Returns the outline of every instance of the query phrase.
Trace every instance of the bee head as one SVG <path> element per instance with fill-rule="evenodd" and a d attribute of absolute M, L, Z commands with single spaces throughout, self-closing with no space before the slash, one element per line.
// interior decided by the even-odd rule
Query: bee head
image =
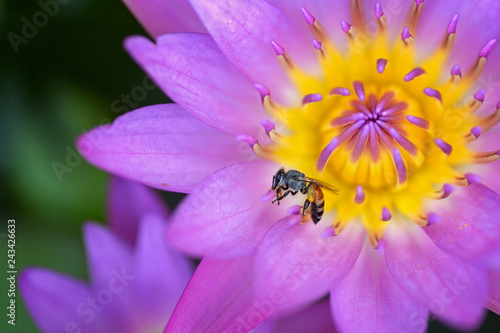
<path fill-rule="evenodd" d="M 282 168 L 273 176 L 272 189 L 272 190 L 276 190 L 279 187 L 283 185 L 284 181 L 284 177 L 285 173 L 283 168 Z"/>

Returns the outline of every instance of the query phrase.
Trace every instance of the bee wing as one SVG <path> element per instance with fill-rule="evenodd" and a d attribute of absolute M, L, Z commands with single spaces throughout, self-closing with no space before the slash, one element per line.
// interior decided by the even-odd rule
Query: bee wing
<path fill-rule="evenodd" d="M 304 179 L 311 183 L 316 185 L 326 190 L 334 193 L 338 193 L 338 189 L 333 186 L 329 184 L 318 180 L 313 178 L 305 177 Z"/>

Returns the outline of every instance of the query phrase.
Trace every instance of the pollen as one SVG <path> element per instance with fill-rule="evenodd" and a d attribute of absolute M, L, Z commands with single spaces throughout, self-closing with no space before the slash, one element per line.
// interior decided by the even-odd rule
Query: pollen
<path fill-rule="evenodd" d="M 443 26 L 444 35 L 440 46 L 426 59 L 418 59 L 416 41 L 419 37 L 416 33 L 425 1 L 415 1 L 397 39 L 389 38 L 387 22 L 381 4 L 377 2 L 373 11 L 377 26 L 377 32 L 363 30 L 367 21 L 362 1 L 352 1 L 351 12 L 352 22 L 342 21 L 338 28 L 346 34 L 344 43 L 334 42 L 316 18 L 305 8 L 301 8 L 304 18 L 311 31 L 312 46 L 316 52 L 321 69 L 321 75 L 313 75 L 300 68 L 293 60 L 293 54 L 289 54 L 276 39 L 269 43 L 300 94 L 302 104 L 297 106 L 281 105 L 272 100 L 272 91 L 259 84 L 254 85 L 262 98 L 264 107 L 274 120 L 262 122 L 271 143 L 259 144 L 254 137 L 240 137 L 250 144 L 259 157 L 272 160 L 286 168 L 299 170 L 308 176 L 337 187 L 340 195 L 325 194 L 325 237 L 336 235 L 350 222 L 359 221 L 365 226 L 372 244 L 376 246 L 389 222 L 403 216 L 422 226 L 439 222 L 439 215 L 424 210 L 424 199 L 445 200 L 457 186 L 465 186 L 478 181 L 476 176 L 468 172 L 475 164 L 493 162 L 500 158 L 499 152 L 477 153 L 469 145 L 500 120 L 500 102 L 496 110 L 485 110 L 478 114 L 487 96 L 487 91 L 473 89 L 497 40 L 490 40 L 479 52 L 475 63 L 449 66 L 448 60 L 453 48 L 459 17 L 454 15 L 447 26 Z"/>

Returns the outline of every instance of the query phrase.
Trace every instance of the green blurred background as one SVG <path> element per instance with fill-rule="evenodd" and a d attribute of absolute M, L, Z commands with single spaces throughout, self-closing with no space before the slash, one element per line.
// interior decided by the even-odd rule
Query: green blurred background
<path fill-rule="evenodd" d="M 23 37 L 23 17 L 32 22 L 34 15 L 42 9 L 36 0 L 0 1 L 0 24 L 2 39 L 0 57 L 0 144 L 2 156 L 0 160 L 1 183 L 0 202 L 0 277 L 0 332 L 38 332 L 21 304 L 18 291 L 17 298 L 16 327 L 8 326 L 6 317 L 7 295 L 7 219 L 16 219 L 16 263 L 18 272 L 22 267 L 35 265 L 47 267 L 86 279 L 86 265 L 81 235 L 82 222 L 89 220 L 104 222 L 107 175 L 73 156 L 70 162 L 66 161 L 69 152 L 74 151 L 74 138 L 102 122 L 109 122 L 121 114 L 112 105 L 137 87 L 143 86 L 145 75 L 123 50 L 122 41 L 128 35 L 146 33 L 119 0 L 68 0 L 54 17 L 50 17 L 34 36 L 21 42 L 16 53 L 8 37 L 10 32 Z M 138 106 L 142 106 L 170 101 L 158 89 L 148 90 L 144 99 L 132 99 Z M 481 332 L 498 331 L 500 318 L 491 314 Z M 171 207 L 181 199 L 180 194 L 163 194 Z M 433 321 L 430 328 L 430 332 L 451 332 Z M 54 170 L 54 165 L 71 167 L 58 176 Z"/>

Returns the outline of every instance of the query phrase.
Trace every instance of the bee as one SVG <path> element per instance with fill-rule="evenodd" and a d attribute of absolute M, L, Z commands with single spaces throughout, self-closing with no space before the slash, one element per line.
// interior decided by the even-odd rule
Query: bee
<path fill-rule="evenodd" d="M 285 172 L 284 168 L 280 168 L 273 177 L 272 185 L 271 189 L 276 191 L 276 199 L 271 202 L 273 203 L 277 201 L 279 206 L 281 200 L 289 194 L 293 196 L 300 192 L 301 193 L 307 195 L 307 197 L 303 205 L 302 212 L 303 217 L 307 212 L 310 216 L 315 225 L 321 220 L 324 210 L 324 197 L 322 189 L 335 193 L 339 192 L 336 188 L 330 185 L 313 178 L 306 177 L 304 173 L 296 170 L 290 170 Z"/>

